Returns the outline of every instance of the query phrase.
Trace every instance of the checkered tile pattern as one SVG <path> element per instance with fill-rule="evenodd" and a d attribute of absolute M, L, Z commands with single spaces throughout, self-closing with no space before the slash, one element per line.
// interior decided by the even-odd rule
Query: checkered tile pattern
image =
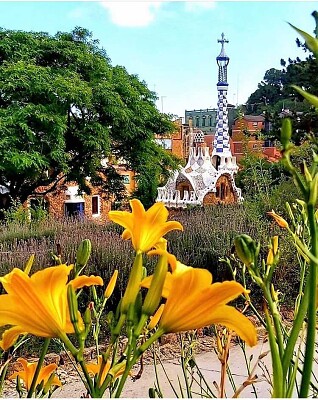
<path fill-rule="evenodd" d="M 227 99 L 226 95 L 228 91 L 220 90 L 218 92 L 218 101 L 217 105 L 218 107 L 217 126 L 216 133 L 213 146 L 216 152 L 219 153 L 228 152 L 230 148 L 229 141 L 229 132 L 228 122 Z"/>

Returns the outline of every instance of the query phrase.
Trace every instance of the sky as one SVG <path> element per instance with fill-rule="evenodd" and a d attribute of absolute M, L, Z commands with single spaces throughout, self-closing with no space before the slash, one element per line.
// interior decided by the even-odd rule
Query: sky
<path fill-rule="evenodd" d="M 295 42 L 297 35 L 288 22 L 312 35 L 316 24 L 310 13 L 318 9 L 318 2 L 308 1 L 186 1 L 120 1 L 116 0 L 102 1 L 0 1 L 0 27 L 12 30 L 35 31 L 47 32 L 53 35 L 59 31 L 70 32 L 77 26 L 86 28 L 93 33 L 93 38 L 100 40 L 100 47 L 104 48 L 113 65 L 123 65 L 130 74 L 137 74 L 140 80 L 145 81 L 150 90 L 154 90 L 158 97 L 157 106 L 160 111 L 184 117 L 185 110 L 212 108 L 217 107 L 217 91 L 216 87 L 218 70 L 216 59 L 222 48 L 218 42 L 223 32 L 229 41 L 225 46 L 225 50 L 230 59 L 228 67 L 228 102 L 234 104 L 244 104 L 262 80 L 266 71 L 271 68 L 280 68 L 280 60 L 299 57 L 303 60 L 306 55 L 302 49 L 298 49 Z"/>

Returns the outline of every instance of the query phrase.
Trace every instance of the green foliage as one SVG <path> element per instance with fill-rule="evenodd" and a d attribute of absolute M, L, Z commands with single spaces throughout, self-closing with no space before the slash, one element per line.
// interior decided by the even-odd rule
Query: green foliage
<path fill-rule="evenodd" d="M 271 134 L 279 140 L 280 134 L 280 126 L 281 112 L 286 109 L 288 116 L 293 122 L 294 129 L 292 139 L 294 143 L 299 144 L 303 141 L 307 134 L 318 129 L 318 117 L 313 106 L 308 99 L 304 98 L 300 92 L 295 90 L 293 86 L 297 85 L 303 90 L 310 92 L 310 95 L 318 95 L 318 65 L 314 56 L 309 55 L 302 61 L 298 56 L 295 61 L 289 58 L 288 62 L 281 60 L 282 69 L 278 69 L 272 68 L 266 71 L 263 80 L 258 85 L 257 90 L 250 95 L 246 104 L 246 112 L 251 114 L 258 115 L 264 113 L 266 117 L 272 124 L 272 130 Z M 301 43 L 299 39 L 296 40 L 297 46 L 301 48 L 307 52 L 309 48 L 315 50 L 317 47 L 317 39 L 300 30 L 295 28 L 297 32 L 302 38 L 306 40 L 305 44 Z M 312 13 L 317 25 L 316 12 Z M 315 28 L 316 33 L 318 24 Z"/>
<path fill-rule="evenodd" d="M 243 197 L 251 213 L 257 218 L 264 218 L 266 212 L 272 209 L 279 211 L 285 210 L 285 202 L 289 200 L 293 200 L 298 193 L 294 186 L 290 177 L 284 166 L 281 162 L 271 163 L 255 154 L 248 152 L 241 161 L 243 167 L 239 172 L 237 176 L 237 185 L 242 188 Z"/>
<path fill-rule="evenodd" d="M 24 207 L 23 206 L 20 201 L 13 201 L 10 206 L 7 210 L 2 210 L 4 216 L 4 220 L 7 222 L 14 222 L 24 224 L 24 223 L 28 223 L 30 220 L 30 214 L 29 210 Z"/>
<path fill-rule="evenodd" d="M 39 186 L 50 184 L 53 191 L 62 173 L 69 180 L 78 180 L 82 190 L 89 190 L 85 184 L 85 177 L 90 176 L 93 181 L 99 179 L 98 171 L 103 171 L 108 177 L 108 185 L 105 191 L 114 191 L 114 185 L 109 180 L 118 179 L 112 172 L 109 165 L 104 169 L 101 164 L 101 160 L 113 155 L 118 159 L 124 159 L 128 167 L 142 175 L 154 166 L 160 174 L 166 171 L 160 169 L 176 167 L 174 160 L 166 154 L 164 165 L 159 158 L 161 153 L 154 139 L 154 132 L 159 134 L 174 130 L 169 116 L 160 113 L 155 105 L 156 94 L 148 89 L 147 85 L 136 76 L 128 73 L 124 67 L 112 65 L 104 49 L 100 48 L 97 40 L 93 40 L 91 32 L 78 27 L 69 33 L 58 32 L 54 37 L 44 33 L 0 30 L 0 184 L 7 188 L 11 197 L 23 201 Z"/>

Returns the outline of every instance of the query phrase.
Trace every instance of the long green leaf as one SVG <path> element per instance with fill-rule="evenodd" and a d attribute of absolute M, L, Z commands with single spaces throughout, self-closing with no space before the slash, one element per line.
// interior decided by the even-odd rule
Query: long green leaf
<path fill-rule="evenodd" d="M 316 55 L 317 52 L 318 54 L 318 39 L 317 39 L 305 32 L 301 30 L 293 25 L 289 23 L 290 26 L 294 29 L 302 36 L 306 43 L 306 44 L 311 51 Z"/>

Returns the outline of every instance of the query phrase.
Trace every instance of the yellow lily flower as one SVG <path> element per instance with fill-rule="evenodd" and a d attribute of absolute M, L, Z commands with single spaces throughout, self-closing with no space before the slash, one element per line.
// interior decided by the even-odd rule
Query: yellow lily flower
<path fill-rule="evenodd" d="M 257 341 L 256 331 L 254 325 L 242 314 L 233 307 L 225 304 L 236 298 L 245 291 L 242 285 L 234 281 L 225 281 L 221 283 L 212 283 L 212 276 L 210 272 L 204 269 L 194 268 L 189 267 L 171 275 L 171 286 L 159 325 L 159 329 L 166 333 L 173 332 L 178 332 L 201 328 L 213 324 L 221 324 L 233 330 L 245 341 L 251 346 L 255 345 Z"/>
<path fill-rule="evenodd" d="M 87 371 L 92 375 L 97 377 L 100 372 L 102 365 L 102 357 L 100 354 L 98 357 L 97 365 L 96 363 L 92 363 L 86 364 Z M 105 380 L 107 375 L 110 371 L 111 363 L 108 359 L 104 366 L 101 376 L 100 382 L 100 386 L 102 385 Z M 118 376 L 122 375 L 125 369 L 125 365 L 123 365 L 116 373 L 114 377 L 118 377 Z"/>
<path fill-rule="evenodd" d="M 146 252 L 157 245 L 162 246 L 162 237 L 170 231 L 176 229 L 183 230 L 182 225 L 176 221 L 167 221 L 168 215 L 168 211 L 163 203 L 156 203 L 146 211 L 140 200 L 134 199 L 130 201 L 132 212 L 122 211 L 109 211 L 109 219 L 125 228 L 122 236 L 125 239 L 132 239 L 132 245 L 137 252 Z"/>
<path fill-rule="evenodd" d="M 244 340 L 251 346 L 255 345 L 257 341 L 257 337 L 255 328 L 251 322 L 242 314 L 233 307 L 225 305 L 229 302 L 233 300 L 243 293 L 246 292 L 242 285 L 234 281 L 227 281 L 220 283 L 212 283 L 212 275 L 208 270 L 187 266 L 178 261 L 174 255 L 168 253 L 168 260 L 172 273 L 167 273 L 162 293 L 162 297 L 167 298 L 159 323 L 159 329 L 162 329 L 165 333 L 187 331 L 187 330 L 198 329 L 211 324 L 220 324 L 234 330 Z M 149 288 L 152 280 L 152 275 L 144 279 L 141 283 L 142 287 Z M 159 255 L 163 254 L 163 250 L 154 250 L 147 253 L 150 255 L 158 254 Z"/>
<path fill-rule="evenodd" d="M 58 266 L 46 268 L 33 274 L 31 277 L 22 270 L 15 268 L 8 274 L 0 278 L 0 281 L 7 293 L 0 295 L 0 326 L 9 325 L 13 325 L 4 334 L 0 343 L 1 347 L 6 349 L 13 345 L 18 336 L 23 333 L 29 333 L 41 337 L 58 337 L 63 338 L 66 333 L 73 333 L 74 329 L 70 319 L 67 297 L 67 289 L 68 285 L 72 285 L 76 289 L 84 286 L 97 285 L 103 285 L 102 278 L 94 276 L 81 276 L 76 278 L 68 283 L 68 276 L 74 265 L 68 266 L 63 264 Z M 79 314 L 79 325 L 84 326 L 81 318 Z"/>
<path fill-rule="evenodd" d="M 24 358 L 18 358 L 18 362 L 22 364 L 23 369 L 19 371 L 13 373 L 8 379 L 15 379 L 18 375 L 23 381 L 26 389 L 28 390 L 30 389 L 35 372 L 37 366 L 37 362 L 31 363 L 27 362 Z M 62 384 L 58 377 L 53 372 L 57 369 L 57 365 L 53 363 L 48 365 L 41 368 L 39 375 L 37 379 L 35 387 L 39 385 L 43 380 L 43 387 L 50 381 L 50 386 L 61 386 Z M 54 379 L 50 380 L 52 374 L 54 374 Z"/>
<path fill-rule="evenodd" d="M 274 219 L 279 226 L 283 228 L 288 228 L 289 225 L 288 224 L 286 220 L 277 214 L 276 214 L 274 210 L 270 211 L 272 212 L 267 212 L 267 214 L 274 218 Z"/>

